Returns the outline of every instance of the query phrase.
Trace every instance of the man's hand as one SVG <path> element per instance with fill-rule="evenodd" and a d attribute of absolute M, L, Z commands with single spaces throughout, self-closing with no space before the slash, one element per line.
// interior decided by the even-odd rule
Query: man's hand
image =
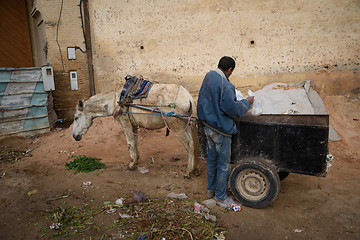
<path fill-rule="evenodd" d="M 246 97 L 246 100 L 251 104 L 249 105 L 253 104 L 254 100 L 254 96 L 250 96 Z"/>

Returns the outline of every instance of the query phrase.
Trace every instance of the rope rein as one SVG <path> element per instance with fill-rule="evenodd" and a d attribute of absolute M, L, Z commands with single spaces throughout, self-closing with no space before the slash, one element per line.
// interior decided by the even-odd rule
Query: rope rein
<path fill-rule="evenodd" d="M 161 115 L 162 119 L 163 120 L 167 130 L 177 136 L 183 134 L 187 129 L 190 125 L 191 120 L 193 119 L 192 115 L 174 114 L 173 112 L 167 113 L 163 112 L 160 108 L 156 107 L 155 107 L 151 109 L 145 109 L 140 105 L 135 105 L 131 104 L 130 106 L 134 107 L 138 107 L 138 108 L 150 111 L 150 113 L 144 113 L 128 112 L 130 111 L 123 112 L 123 115 L 129 114 L 127 115 L 134 114 L 144 114 L 149 115 L 149 116 L 146 123 L 144 128 L 138 133 L 134 133 L 135 135 L 139 135 L 143 134 L 146 130 L 148 126 L 148 124 L 153 115 Z M 186 126 L 183 130 L 179 132 L 175 132 L 172 130 L 170 128 L 165 118 L 165 116 L 170 117 L 187 118 L 187 122 Z"/>
<path fill-rule="evenodd" d="M 187 122 L 186 127 L 180 132 L 176 133 L 171 130 L 168 125 L 165 118 L 164 117 L 163 113 L 161 111 L 161 115 L 168 131 L 174 134 L 175 135 L 180 135 L 184 133 L 187 129 L 189 127 L 192 116 L 190 115 Z"/>

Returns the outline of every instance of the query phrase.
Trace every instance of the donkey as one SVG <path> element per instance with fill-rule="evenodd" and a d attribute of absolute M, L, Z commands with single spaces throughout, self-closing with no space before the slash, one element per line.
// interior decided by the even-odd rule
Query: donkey
<path fill-rule="evenodd" d="M 190 119 L 175 116 L 191 116 L 196 117 L 196 107 L 193 99 L 191 95 L 184 87 L 174 84 L 154 84 L 148 94 L 147 98 L 133 100 L 133 104 L 150 107 L 161 111 L 150 111 L 149 110 L 127 105 L 118 106 L 117 101 L 119 100 L 121 91 L 113 91 L 106 93 L 97 94 L 84 101 L 79 101 L 75 112 L 73 128 L 73 138 L 77 141 L 81 140 L 83 133 L 84 135 L 92 124 L 94 118 L 99 117 L 112 116 L 122 125 L 126 138 L 131 160 L 129 168 L 134 170 L 139 158 L 137 138 L 139 128 L 145 128 L 151 130 L 159 129 L 166 127 L 172 131 L 188 152 L 188 165 L 185 177 L 190 177 L 191 173 L 199 174 L 199 168 L 198 151 L 199 153 L 197 128 L 190 123 Z M 159 112 L 174 112 L 173 116 L 159 114 Z"/>

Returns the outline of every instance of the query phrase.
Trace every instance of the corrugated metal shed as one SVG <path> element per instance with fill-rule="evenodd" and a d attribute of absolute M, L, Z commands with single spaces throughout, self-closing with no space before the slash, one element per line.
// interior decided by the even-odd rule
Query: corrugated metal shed
<path fill-rule="evenodd" d="M 50 130 L 47 107 L 48 103 L 48 93 L 44 90 L 42 73 L 41 68 L 0 68 L 0 138 L 16 135 L 17 136 L 25 136 L 48 132 Z"/>

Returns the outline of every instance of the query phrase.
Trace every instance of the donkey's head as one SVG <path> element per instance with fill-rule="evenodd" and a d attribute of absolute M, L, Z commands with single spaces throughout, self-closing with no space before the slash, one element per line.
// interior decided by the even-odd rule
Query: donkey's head
<path fill-rule="evenodd" d="M 82 135 L 85 134 L 92 124 L 93 117 L 91 114 L 87 114 L 84 110 L 84 103 L 80 100 L 76 108 L 76 111 L 74 116 L 73 133 L 73 137 L 76 141 L 80 141 L 82 139 Z"/>

